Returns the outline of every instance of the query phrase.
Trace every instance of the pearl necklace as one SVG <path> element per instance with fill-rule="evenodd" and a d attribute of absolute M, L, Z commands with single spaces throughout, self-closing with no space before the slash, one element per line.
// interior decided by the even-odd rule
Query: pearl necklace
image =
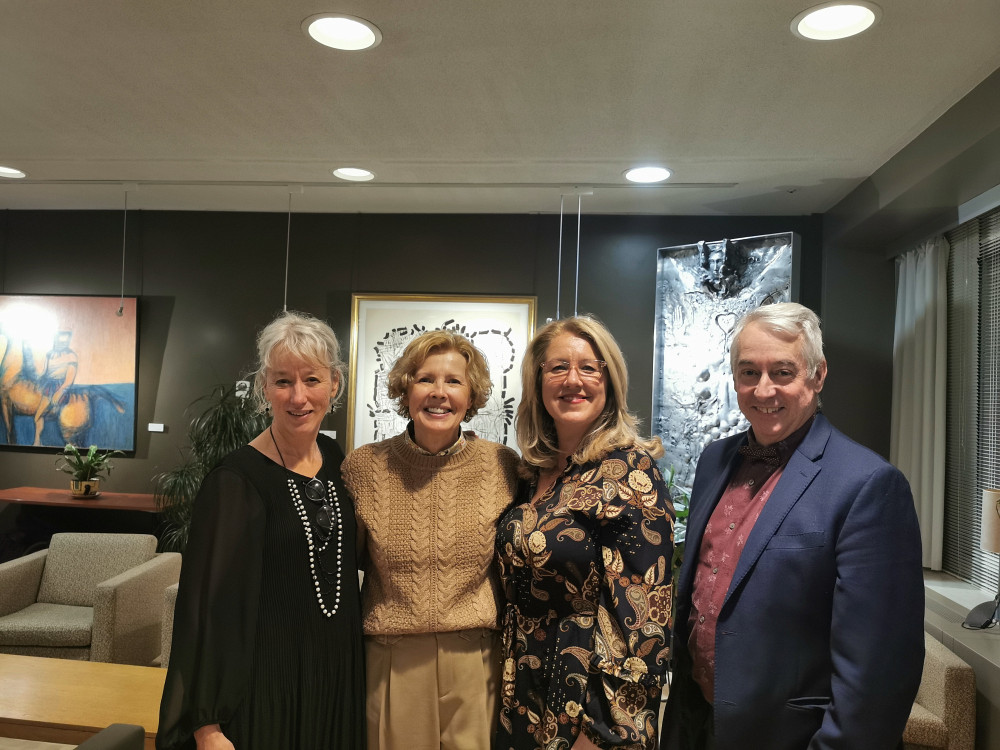
<path fill-rule="evenodd" d="M 314 540 L 314 525 L 310 520 L 301 496 L 298 482 L 287 468 L 270 426 L 269 432 L 286 474 L 290 495 L 305 532 L 310 570 L 320 610 L 328 619 L 336 614 L 340 605 L 343 546 L 343 526 L 336 488 L 332 481 L 326 481 L 327 493 L 322 506 L 328 511 L 331 522 L 330 534 L 323 541 L 321 546 L 317 547 Z M 334 551 L 324 555 L 332 541 L 335 548 L 336 566 L 334 570 L 329 570 L 324 563 Z M 328 608 L 324 594 L 324 584 L 333 594 L 333 604 Z"/>

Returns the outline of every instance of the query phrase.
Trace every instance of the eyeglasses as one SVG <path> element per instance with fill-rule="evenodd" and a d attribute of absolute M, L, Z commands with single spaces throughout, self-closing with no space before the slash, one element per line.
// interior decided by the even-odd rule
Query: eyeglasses
<path fill-rule="evenodd" d="M 580 379 L 591 381 L 598 381 L 603 377 L 603 372 L 607 365 L 605 361 L 594 359 L 587 359 L 574 362 L 563 360 L 549 360 L 541 363 L 540 368 L 545 377 L 552 381 L 559 381 L 567 378 L 572 368 L 576 369 Z"/>
<path fill-rule="evenodd" d="M 305 495 L 311 501 L 321 506 L 318 511 L 315 521 L 316 525 L 319 529 L 320 535 L 323 540 L 329 539 L 333 524 L 332 510 L 328 502 L 326 487 L 324 483 L 316 477 L 305 482 Z"/>

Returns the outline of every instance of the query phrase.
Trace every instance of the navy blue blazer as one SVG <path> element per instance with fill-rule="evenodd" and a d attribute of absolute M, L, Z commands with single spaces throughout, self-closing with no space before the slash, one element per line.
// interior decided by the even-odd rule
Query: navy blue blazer
<path fill-rule="evenodd" d="M 922 669 L 924 601 L 919 527 L 908 482 L 894 466 L 833 428 L 820 413 L 790 460 L 745 544 L 721 610 L 716 633 L 714 719 L 715 750 L 890 750 L 898 745 L 919 684 Z M 673 675 L 661 736 L 661 746 L 669 750 L 697 750 L 705 745 L 699 734 L 708 716 L 708 707 L 691 675 L 691 661 L 687 646 L 692 584 L 703 530 L 741 456 L 737 449 L 748 441 L 745 433 L 712 443 L 700 457 L 692 490 L 673 641 Z"/>

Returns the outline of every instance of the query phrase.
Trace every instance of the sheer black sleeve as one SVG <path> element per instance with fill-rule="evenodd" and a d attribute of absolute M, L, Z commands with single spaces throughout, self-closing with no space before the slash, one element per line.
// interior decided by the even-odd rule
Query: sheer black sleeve
<path fill-rule="evenodd" d="M 226 722 L 232 716 L 246 691 L 254 646 L 261 574 L 265 509 L 259 493 L 245 475 L 223 465 L 206 476 L 195 501 L 189 542 L 184 554 L 176 605 L 170 661 L 161 704 L 156 748 L 194 748 L 193 731 L 203 725 Z"/>

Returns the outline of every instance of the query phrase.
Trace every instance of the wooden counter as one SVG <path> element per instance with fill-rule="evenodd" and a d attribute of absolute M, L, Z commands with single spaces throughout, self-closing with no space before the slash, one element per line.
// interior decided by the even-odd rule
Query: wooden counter
<path fill-rule="evenodd" d="M 137 724 L 145 729 L 145 748 L 153 750 L 158 723 L 159 705 L 166 673 L 165 669 L 84 661 L 0 654 L 0 736 L 22 739 L 71 744 L 79 744 L 112 723 Z"/>
<path fill-rule="evenodd" d="M 29 487 L 18 487 L 0 490 L 0 502 L 34 505 L 40 505 L 64 507 L 77 507 L 95 509 L 107 509 L 157 512 L 153 494 L 102 492 L 95 498 L 87 499 L 75 498 L 71 495 L 67 485 L 67 489 L 60 489 Z"/>

